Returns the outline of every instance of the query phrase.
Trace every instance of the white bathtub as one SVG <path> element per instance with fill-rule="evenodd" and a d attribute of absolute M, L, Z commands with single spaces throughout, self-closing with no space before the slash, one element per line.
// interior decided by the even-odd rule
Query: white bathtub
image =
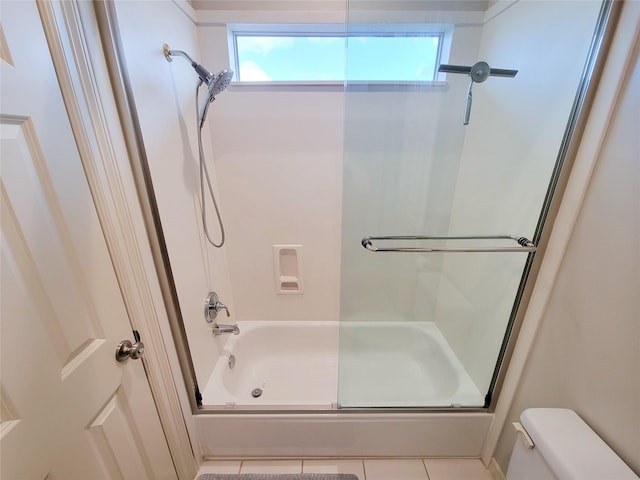
<path fill-rule="evenodd" d="M 483 399 L 432 322 L 361 322 L 340 326 L 337 322 L 239 321 L 240 335 L 230 337 L 203 392 L 204 411 L 194 418 L 201 450 L 205 458 L 273 456 L 479 456 L 493 415 L 486 413 L 453 409 L 433 412 L 365 411 L 350 407 L 396 406 L 447 407 L 458 403 L 467 406 L 482 406 Z M 229 355 L 235 356 L 235 368 L 229 369 Z M 263 393 L 255 399 L 250 393 L 260 387 Z M 342 357 L 338 363 L 339 342 Z"/>
<path fill-rule="evenodd" d="M 238 323 L 241 333 L 229 338 L 206 386 L 202 392 L 204 405 L 231 408 L 260 408 L 281 407 L 289 409 L 330 409 L 337 400 L 338 323 L 314 321 L 304 322 L 280 321 L 244 321 Z M 259 398 L 252 397 L 251 392 L 258 387 L 263 391 Z M 228 367 L 231 354 L 235 357 L 235 368 Z"/>
<path fill-rule="evenodd" d="M 414 407 L 483 406 L 484 397 L 477 389 L 433 322 L 346 322 L 341 325 L 337 322 L 239 321 L 240 335 L 230 337 L 203 391 L 203 404 L 214 407 L 260 409 L 280 408 L 302 410 L 332 409 L 350 407 Z M 256 388 L 262 391 L 258 398 L 251 394 Z M 229 361 L 232 354 L 236 364 L 231 369 Z"/>
<path fill-rule="evenodd" d="M 451 349 L 434 322 L 350 322 L 340 325 L 339 401 L 340 407 L 447 407 L 454 406 L 483 407 L 485 398 L 479 391 Z"/>

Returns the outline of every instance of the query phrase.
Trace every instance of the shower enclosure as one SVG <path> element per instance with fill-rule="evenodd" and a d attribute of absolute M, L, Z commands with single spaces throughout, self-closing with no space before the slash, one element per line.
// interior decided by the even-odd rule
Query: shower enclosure
<path fill-rule="evenodd" d="M 203 143 L 228 234 L 223 248 L 211 249 L 202 228 L 194 117 L 192 72 L 168 63 L 161 50 L 164 43 L 187 50 L 207 65 L 235 68 L 228 56 L 238 18 L 254 19 L 254 12 L 218 12 L 199 23 L 181 14 L 177 4 L 159 3 L 155 22 L 148 22 L 142 2 L 114 2 L 148 162 L 148 178 L 158 215 L 151 224 L 161 225 L 158 270 L 167 272 L 168 295 L 177 312 L 171 323 L 194 413 L 228 414 L 238 405 L 223 398 L 213 404 L 200 396 L 204 390 L 220 390 L 211 378 L 217 363 L 228 376 L 232 364 L 244 369 L 248 363 L 228 350 L 228 335 L 213 336 L 202 315 L 202 301 L 214 289 L 240 327 L 236 342 L 243 342 L 243 321 L 267 324 L 274 321 L 331 322 L 338 331 L 337 398 L 316 412 L 322 416 L 342 409 L 344 423 L 351 412 L 447 410 L 473 417 L 491 411 L 504 367 L 532 266 L 541 257 L 543 231 L 554 192 L 582 108 L 611 4 L 594 0 L 546 2 L 529 1 L 383 2 L 349 0 L 344 11 L 322 17 L 346 38 L 345 83 L 233 82 L 209 109 Z M 365 80 L 352 74 L 363 62 L 364 50 L 355 47 L 367 37 L 413 36 L 437 39 L 437 53 L 421 62 L 420 69 L 433 72 L 430 78 Z M 274 289 L 274 251 L 291 251 L 304 256 L 304 292 L 288 296 Z M 258 15 L 263 25 L 248 20 L 246 29 L 284 23 L 277 6 Z M 390 58 L 382 52 L 368 62 L 393 77 Z M 291 11 L 286 18 L 299 35 L 309 18 Z M 267 388 L 241 409 L 261 412 Z M 299 411 L 309 407 L 283 402 L 281 412 Z"/>

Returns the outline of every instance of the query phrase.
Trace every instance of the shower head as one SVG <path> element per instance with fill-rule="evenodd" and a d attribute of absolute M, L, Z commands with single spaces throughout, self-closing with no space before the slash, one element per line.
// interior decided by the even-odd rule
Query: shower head
<path fill-rule="evenodd" d="M 234 74 L 233 70 L 224 69 L 214 75 L 201 65 L 197 63 L 187 54 L 183 51 L 179 50 L 172 50 L 167 44 L 163 44 L 163 53 L 167 61 L 171 62 L 174 55 L 181 56 L 188 60 L 198 75 L 199 79 L 197 90 L 203 83 L 207 85 L 208 92 L 208 96 L 201 109 L 198 117 L 199 121 L 199 128 L 203 127 L 208 110 L 209 104 L 214 101 L 216 96 L 227 88 Z"/>
<path fill-rule="evenodd" d="M 211 75 L 203 82 L 207 84 L 208 90 L 208 98 L 203 105 L 200 117 L 200 129 L 203 126 L 207 115 L 209 104 L 215 100 L 215 96 L 225 90 L 231 81 L 233 75 L 233 71 L 228 69 L 224 69 L 214 76 Z"/>
<path fill-rule="evenodd" d="M 210 101 L 213 101 L 216 95 L 217 95 L 226 89 L 230 83 L 234 74 L 233 70 L 225 69 L 215 75 L 215 79 L 212 75 L 208 80 L 204 80 L 208 87 Z"/>
<path fill-rule="evenodd" d="M 207 85 L 209 94 L 209 101 L 213 101 L 216 95 L 222 92 L 229 84 L 233 76 L 233 71 L 225 69 L 216 74 L 215 76 L 211 73 L 203 66 L 197 63 L 187 54 L 180 50 L 172 50 L 167 44 L 163 44 L 163 52 L 166 59 L 170 62 L 173 60 L 173 56 L 176 55 L 181 56 L 188 60 L 196 72 L 201 82 L 205 83 Z"/>

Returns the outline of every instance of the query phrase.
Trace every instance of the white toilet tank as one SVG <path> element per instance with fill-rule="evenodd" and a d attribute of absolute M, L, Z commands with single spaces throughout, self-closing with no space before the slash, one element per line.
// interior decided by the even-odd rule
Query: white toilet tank
<path fill-rule="evenodd" d="M 550 408 L 532 408 L 524 411 L 520 417 L 520 423 L 534 444 L 533 448 L 529 448 L 525 439 L 518 435 L 512 454 L 506 476 L 508 480 L 623 480 L 639 478 L 574 411 L 568 409 Z"/>

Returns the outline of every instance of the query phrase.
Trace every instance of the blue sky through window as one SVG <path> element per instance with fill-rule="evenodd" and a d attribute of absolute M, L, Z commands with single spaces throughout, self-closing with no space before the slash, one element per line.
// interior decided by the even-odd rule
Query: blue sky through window
<path fill-rule="evenodd" d="M 365 80 L 374 81 L 430 81 L 434 79 L 436 64 L 438 57 L 441 37 L 437 35 L 420 34 L 384 35 L 355 35 L 346 37 L 338 35 L 270 35 L 236 34 L 236 50 L 238 58 L 239 76 L 240 81 L 322 81 Z"/>

